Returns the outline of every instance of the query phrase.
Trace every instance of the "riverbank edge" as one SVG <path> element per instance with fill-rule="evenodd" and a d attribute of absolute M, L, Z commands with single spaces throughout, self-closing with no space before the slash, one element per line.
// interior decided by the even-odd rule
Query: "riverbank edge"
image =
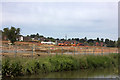
<path fill-rule="evenodd" d="M 101 69 L 112 67 L 118 67 L 118 54 L 112 54 L 108 55 L 104 55 L 106 56 L 98 55 L 81 55 L 77 56 L 63 55 L 48 56 L 44 58 L 22 58 L 18 57 L 14 58 L 7 57 L 2 60 L 2 76 L 5 77 L 14 77 L 28 75 L 32 75 L 42 73 L 56 72 L 65 71 L 75 70 L 82 69 L 82 70 L 85 69 L 92 69 L 101 68 Z"/>

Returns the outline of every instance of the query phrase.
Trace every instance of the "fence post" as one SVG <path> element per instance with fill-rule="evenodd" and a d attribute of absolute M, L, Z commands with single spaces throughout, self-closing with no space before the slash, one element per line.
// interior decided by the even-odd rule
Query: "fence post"
<path fill-rule="evenodd" d="M 48 47 L 48 56 L 50 52 L 50 47 Z"/>
<path fill-rule="evenodd" d="M 63 54 L 63 47 L 61 47 L 62 49 L 62 56 Z"/>
<path fill-rule="evenodd" d="M 103 56 L 103 48 L 101 48 L 101 53 Z"/>
<path fill-rule="evenodd" d="M 16 56 L 17 54 L 17 44 L 16 46 Z"/>
<path fill-rule="evenodd" d="M 118 53 L 118 50 L 117 52 L 118 49 L 116 49 L 116 53 Z"/>
<path fill-rule="evenodd" d="M 95 48 L 93 48 L 93 56 L 94 54 Z"/>
<path fill-rule="evenodd" d="M 33 44 L 32 46 L 32 58 L 33 56 Z"/>
<path fill-rule="evenodd" d="M 7 52 L 11 52 L 12 50 L 12 45 L 11 44 L 7 44 L 9 45 L 9 51 Z M 11 50 L 10 51 L 10 49 L 11 49 Z"/>
<path fill-rule="evenodd" d="M 77 55 L 79 53 L 78 50 L 79 49 L 78 46 L 76 52 L 77 50 Z"/>
<path fill-rule="evenodd" d="M 110 47 L 109 49 L 109 55 L 110 53 Z"/>
<path fill-rule="evenodd" d="M 8 44 L 9 46 L 9 52 L 10 50 L 10 44 Z"/>
<path fill-rule="evenodd" d="M 58 56 L 59 54 L 59 52 L 58 54 L 56 50 L 55 52 Z M 56 48 L 53 49 L 58 50 Z"/>
<path fill-rule="evenodd" d="M 80 52 L 82 51 L 81 48 L 77 48 L 81 51 L 78 51 L 79 54 L 82 54 Z"/>
<path fill-rule="evenodd" d="M 55 51 L 56 49 L 55 47 L 54 50 L 55 52 L 53 53 L 56 53 L 57 56 L 57 52 Z"/>
<path fill-rule="evenodd" d="M 51 52 L 51 47 L 49 47 L 49 56 Z"/>
<path fill-rule="evenodd" d="M 33 43 L 32 50 L 32 58 L 35 50 L 35 45 Z"/>
<path fill-rule="evenodd" d="M 15 50 L 14 48 L 15 54 L 14 56 L 16 57 L 17 49 L 17 45 L 15 45 Z"/>
<path fill-rule="evenodd" d="M 84 53 L 86 56 L 86 46 L 85 49 Z"/>
<path fill-rule="evenodd" d="M 75 46 L 74 48 L 74 57 L 75 55 Z"/>

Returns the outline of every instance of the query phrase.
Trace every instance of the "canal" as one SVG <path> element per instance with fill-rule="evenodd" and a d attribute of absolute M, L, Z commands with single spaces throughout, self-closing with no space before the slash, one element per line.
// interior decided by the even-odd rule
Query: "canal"
<path fill-rule="evenodd" d="M 117 70 L 119 69 L 113 68 L 109 68 L 105 69 L 95 69 L 81 70 L 67 71 L 57 72 L 43 73 L 42 73 L 38 75 L 31 75 L 16 77 L 19 78 L 116 78 L 118 75 Z"/>

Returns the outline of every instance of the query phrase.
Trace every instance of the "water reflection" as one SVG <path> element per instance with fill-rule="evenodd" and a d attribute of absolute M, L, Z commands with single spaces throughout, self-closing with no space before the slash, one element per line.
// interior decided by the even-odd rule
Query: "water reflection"
<path fill-rule="evenodd" d="M 115 69 L 111 68 L 107 69 L 96 69 L 82 70 L 69 71 L 57 72 L 45 73 L 47 74 L 43 73 L 45 74 L 34 75 L 19 77 L 20 78 L 116 78 L 117 77 L 117 73 L 116 73 Z"/>

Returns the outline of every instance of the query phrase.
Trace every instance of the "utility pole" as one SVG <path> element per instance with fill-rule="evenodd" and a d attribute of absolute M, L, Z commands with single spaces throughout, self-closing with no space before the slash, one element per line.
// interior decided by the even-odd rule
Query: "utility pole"
<path fill-rule="evenodd" d="M 67 41 L 67 34 L 65 34 L 65 38 Z"/>

